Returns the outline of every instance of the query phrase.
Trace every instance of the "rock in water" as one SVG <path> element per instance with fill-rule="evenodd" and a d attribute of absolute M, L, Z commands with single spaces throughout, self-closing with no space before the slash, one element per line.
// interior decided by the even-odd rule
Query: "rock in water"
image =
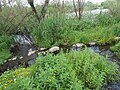
<path fill-rule="evenodd" d="M 49 49 L 50 54 L 51 53 L 57 54 L 60 50 L 61 49 L 57 46 L 55 46 Z"/>

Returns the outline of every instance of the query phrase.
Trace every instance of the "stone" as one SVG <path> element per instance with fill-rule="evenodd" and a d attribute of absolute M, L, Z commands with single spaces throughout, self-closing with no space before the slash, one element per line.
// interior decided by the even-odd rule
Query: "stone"
<path fill-rule="evenodd" d="M 46 48 L 40 48 L 40 51 L 42 51 L 46 50 Z"/>
<path fill-rule="evenodd" d="M 116 40 L 120 40 L 120 37 L 115 37 L 114 39 Z"/>
<path fill-rule="evenodd" d="M 92 46 L 96 44 L 96 42 L 90 42 L 89 45 Z"/>
<path fill-rule="evenodd" d="M 49 52 L 51 52 L 52 53 L 60 50 L 61 49 L 57 46 L 55 46 L 51 48 L 50 47 Z"/>
<path fill-rule="evenodd" d="M 16 60 L 18 58 L 16 57 L 15 57 L 10 60 Z"/>
<path fill-rule="evenodd" d="M 28 56 L 29 56 L 35 53 L 36 51 L 35 49 L 34 51 L 30 51 L 28 54 Z"/>
<path fill-rule="evenodd" d="M 75 47 L 79 48 L 85 46 L 83 43 L 77 43 L 72 46 Z"/>

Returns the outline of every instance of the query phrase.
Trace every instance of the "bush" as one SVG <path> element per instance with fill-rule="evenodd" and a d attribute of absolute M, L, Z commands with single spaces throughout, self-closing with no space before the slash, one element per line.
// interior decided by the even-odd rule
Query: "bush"
<path fill-rule="evenodd" d="M 0 51 L 2 51 L 4 49 L 9 49 L 10 45 L 15 42 L 14 41 L 14 40 L 12 36 L 3 35 L 1 36 L 0 37 Z"/>
<path fill-rule="evenodd" d="M 5 72 L 1 77 L 0 75 L 0 89 L 3 90 L 15 90 L 13 89 L 17 90 L 20 88 L 18 87 L 25 88 L 25 85 L 24 87 L 21 85 L 24 85 L 22 84 L 27 85 L 27 83 L 22 83 L 27 80 L 27 81 L 29 84 L 27 76 L 31 76 L 30 75 L 31 72 L 29 68 L 25 69 L 26 68 L 20 68 L 17 70 L 13 71 L 9 71 Z M 11 84 L 15 85 L 13 86 L 13 88 Z M 19 89 L 22 90 L 24 89 Z M 28 88 L 27 90 L 29 90 Z"/>
<path fill-rule="evenodd" d="M 0 65 L 6 62 L 8 60 L 5 60 L 11 56 L 11 55 L 9 51 L 5 49 L 1 51 L 0 52 Z"/>
<path fill-rule="evenodd" d="M 116 23 L 118 24 L 112 25 L 112 27 L 111 27 L 113 31 L 115 36 L 120 36 L 120 23 Z"/>
<path fill-rule="evenodd" d="M 113 17 L 112 15 L 105 13 L 106 14 L 101 14 L 96 17 L 95 22 L 97 22 L 98 25 L 102 26 L 106 26 L 115 24 L 119 22 L 118 18 L 117 17 Z"/>
<path fill-rule="evenodd" d="M 7 61 L 6 59 L 10 57 L 11 55 L 9 51 L 9 49 L 12 43 L 13 45 L 14 41 L 12 36 L 11 36 L 4 35 L 0 36 L 0 65 Z"/>
<path fill-rule="evenodd" d="M 107 84 L 107 82 L 113 82 L 118 79 L 118 73 L 119 71 L 117 66 L 115 63 L 111 63 L 109 64 L 107 60 L 103 57 L 98 54 L 93 53 L 91 50 L 86 49 L 84 50 L 79 52 L 73 51 L 70 53 L 65 53 L 67 54 L 60 53 L 59 55 L 55 56 L 54 56 L 50 54 L 44 57 L 40 56 L 39 56 L 37 61 L 36 64 L 27 69 L 24 69 L 21 71 L 28 72 L 28 74 L 20 74 L 20 76 L 15 74 L 16 71 L 12 72 L 14 73 L 10 74 L 11 72 L 6 73 L 1 76 L 0 78 L 0 82 L 2 82 L 1 86 L 0 87 L 5 90 L 13 90 L 13 89 L 22 90 L 67 90 L 93 90 L 93 89 L 97 90 L 101 90 L 103 85 Z M 7 81 L 9 80 L 3 78 L 5 77 L 14 80 L 13 76 L 16 76 L 16 80 L 10 83 L 3 83 Z M 19 68 L 17 71 L 20 71 Z M 6 89 L 4 86 L 6 85 Z"/>

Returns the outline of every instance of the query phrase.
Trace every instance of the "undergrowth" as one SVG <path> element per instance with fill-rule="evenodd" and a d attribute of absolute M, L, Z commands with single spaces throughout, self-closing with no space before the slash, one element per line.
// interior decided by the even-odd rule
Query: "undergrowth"
<path fill-rule="evenodd" d="M 4 63 L 9 56 L 11 56 L 10 52 L 9 51 L 11 44 L 15 43 L 14 42 L 13 37 L 11 36 L 3 35 L 1 36 L 0 37 L 0 65 Z"/>
<path fill-rule="evenodd" d="M 63 44 L 65 43 L 70 45 L 76 43 L 76 42 L 80 42 L 87 43 L 92 42 L 94 41 L 98 43 L 98 44 L 111 43 L 115 37 L 120 35 L 120 24 L 118 19 L 117 21 L 117 18 L 104 14 L 106 15 L 98 15 L 95 19 L 91 20 L 85 19 L 78 20 L 72 19 L 67 19 L 63 16 L 57 17 L 53 16 L 49 16 L 49 17 L 44 19 L 44 21 L 43 21 L 39 24 L 37 28 L 35 27 L 34 26 L 32 34 L 35 39 L 37 45 L 41 47 L 50 47 L 52 45 L 58 45 Z"/>
<path fill-rule="evenodd" d="M 98 54 L 92 52 L 91 50 L 85 49 L 85 50 L 77 52 L 75 51 L 73 51 L 70 53 L 65 54 L 61 52 L 59 55 L 55 56 L 51 54 L 49 54 L 46 56 L 45 57 L 39 56 L 36 63 L 32 66 L 26 69 L 19 69 L 12 72 L 13 71 L 9 71 L 5 72 L 1 77 L 0 75 L 0 88 L 3 90 L 94 90 L 101 90 L 103 86 L 109 82 L 113 82 L 118 79 L 119 79 L 118 76 L 119 73 L 118 68 L 115 63 L 108 63 L 107 58 L 105 58 L 101 56 Z"/>

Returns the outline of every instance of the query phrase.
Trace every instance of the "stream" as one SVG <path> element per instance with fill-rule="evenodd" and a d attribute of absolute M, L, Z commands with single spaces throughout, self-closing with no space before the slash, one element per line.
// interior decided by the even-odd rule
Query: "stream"
<path fill-rule="evenodd" d="M 23 33 L 22 34 L 20 33 L 21 34 L 17 33 L 19 34 L 15 35 L 15 39 L 16 43 L 13 47 L 12 45 L 10 52 L 11 50 L 12 55 L 13 56 L 9 58 L 4 64 L 0 66 L 0 75 L 9 69 L 11 70 L 14 69 L 18 68 L 20 66 L 27 67 L 35 63 L 37 56 L 38 58 L 38 54 L 39 50 L 38 49 L 33 43 L 32 37 Z M 117 65 L 120 66 L 120 60 L 115 54 L 115 53 L 110 50 L 111 45 L 103 45 L 99 46 L 95 45 L 92 45 L 87 47 L 93 51 L 93 52 L 98 53 L 101 55 L 106 57 L 107 56 L 109 61 L 116 62 Z M 120 82 L 116 83 L 118 84 L 112 84 L 112 83 L 107 85 L 104 90 L 120 90 Z M 74 48 L 74 50 L 78 50 L 77 51 L 81 50 L 81 48 Z"/>
<path fill-rule="evenodd" d="M 115 62 L 118 66 L 120 70 L 120 58 L 117 57 L 115 53 L 110 50 L 110 47 L 113 45 L 103 45 L 99 46 L 95 45 L 90 45 L 92 46 L 88 46 L 87 48 L 92 50 L 93 52 L 98 53 L 103 56 L 106 57 L 107 56 L 109 62 Z M 110 83 L 105 86 L 104 85 L 104 90 L 120 90 L 120 81 L 115 84 L 111 83 Z M 80 48 L 76 48 L 73 50 L 77 50 L 78 51 L 82 49 Z"/>

